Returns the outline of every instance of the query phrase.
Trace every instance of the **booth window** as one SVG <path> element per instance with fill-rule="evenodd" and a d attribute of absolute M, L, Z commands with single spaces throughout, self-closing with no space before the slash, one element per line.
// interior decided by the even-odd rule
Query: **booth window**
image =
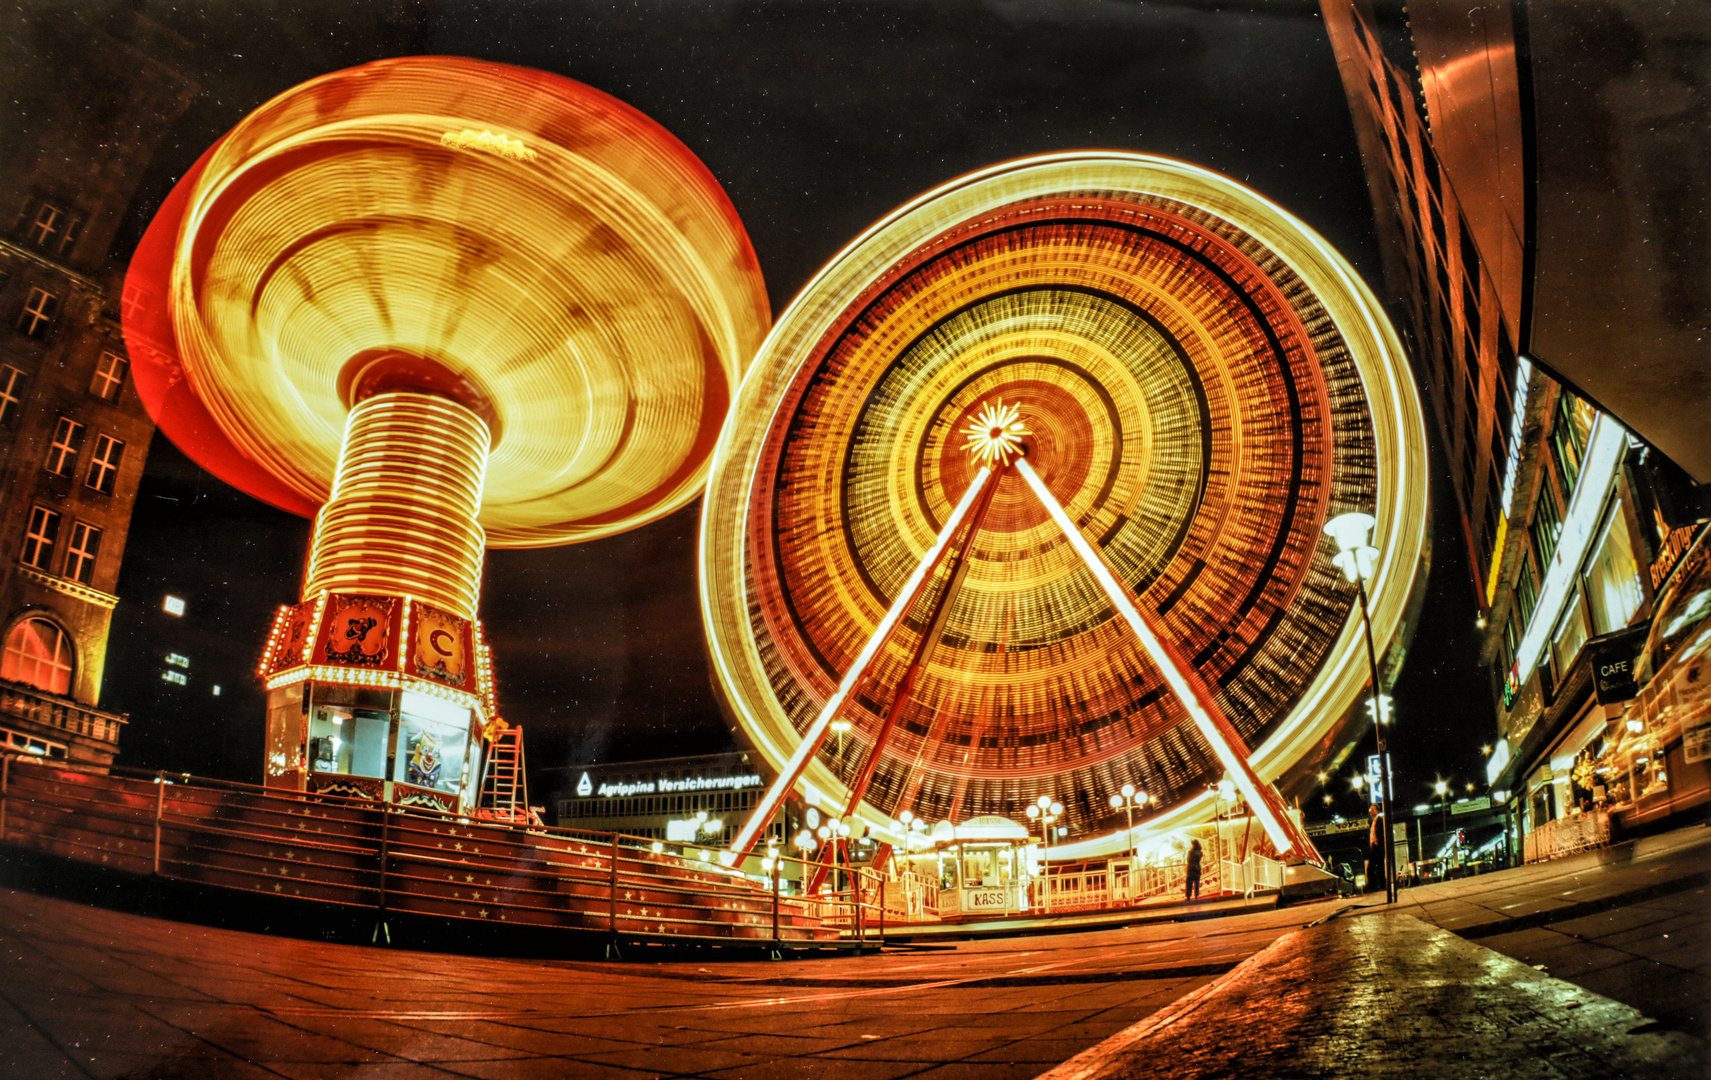
<path fill-rule="evenodd" d="M 384 777 L 391 715 L 387 711 L 332 704 L 317 704 L 312 711 L 309 735 L 310 767 L 313 772 L 337 773 L 379 779 Z"/>
<path fill-rule="evenodd" d="M 460 792 L 469 738 L 470 710 L 438 697 L 407 690 L 401 695 L 399 735 L 393 781 L 450 793 Z"/>
<path fill-rule="evenodd" d="M 69 693 L 74 669 L 74 657 L 71 639 L 58 625 L 46 619 L 33 618 L 20 621 L 7 636 L 3 659 L 0 663 L 0 677 L 32 686 L 50 693 L 63 695 Z"/>

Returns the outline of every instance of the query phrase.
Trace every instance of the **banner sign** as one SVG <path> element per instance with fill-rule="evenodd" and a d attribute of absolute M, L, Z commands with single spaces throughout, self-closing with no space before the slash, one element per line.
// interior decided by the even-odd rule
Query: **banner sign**
<path fill-rule="evenodd" d="M 307 646 L 314 633 L 314 618 L 317 601 L 312 598 L 292 606 L 284 613 L 282 628 L 273 654 L 269 659 L 269 674 L 303 664 Z"/>
<path fill-rule="evenodd" d="M 1637 695 L 1639 689 L 1636 679 L 1635 666 L 1648 635 L 1649 625 L 1643 624 L 1593 638 L 1587 642 L 1586 647 L 1592 666 L 1596 698 L 1599 704 L 1613 704 L 1629 700 Z"/>
<path fill-rule="evenodd" d="M 395 612 L 400 602 L 395 596 L 329 595 L 320 644 L 315 659 L 317 663 L 359 668 L 378 669 L 384 667 L 395 646 Z"/>
<path fill-rule="evenodd" d="M 474 651 L 471 622 L 418 601 L 412 608 L 409 670 L 415 675 L 461 689 L 467 689 L 472 680 L 471 663 Z"/>

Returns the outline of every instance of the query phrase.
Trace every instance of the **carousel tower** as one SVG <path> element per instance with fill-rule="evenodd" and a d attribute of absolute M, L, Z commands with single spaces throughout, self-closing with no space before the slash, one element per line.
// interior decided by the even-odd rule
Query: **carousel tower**
<path fill-rule="evenodd" d="M 264 104 L 211 147 L 178 184 L 149 227 L 125 283 L 125 330 L 141 395 L 162 431 L 204 468 L 257 498 L 315 520 L 299 603 L 280 609 L 261 664 L 269 695 L 266 783 L 468 811 L 500 721 L 478 606 L 485 546 L 554 546 L 612 535 L 670 513 L 696 496 L 736 386 L 770 319 L 760 272 L 742 225 L 716 181 L 685 146 L 641 113 L 594 89 L 551 74 L 465 59 L 422 57 L 382 61 L 316 78 Z"/>

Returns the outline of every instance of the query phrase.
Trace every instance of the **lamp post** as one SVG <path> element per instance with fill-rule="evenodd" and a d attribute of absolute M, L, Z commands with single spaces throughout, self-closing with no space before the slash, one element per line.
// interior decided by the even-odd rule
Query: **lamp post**
<path fill-rule="evenodd" d="M 1109 797 L 1109 805 L 1115 808 L 1122 807 L 1126 813 L 1126 830 L 1127 848 L 1130 861 L 1127 873 L 1127 885 L 1128 895 L 1132 895 L 1135 867 L 1138 857 L 1136 853 L 1133 829 L 1133 811 L 1136 805 L 1144 806 L 1148 800 L 1147 792 L 1140 791 L 1132 784 L 1124 784 L 1120 790 L 1120 794 L 1114 794 Z"/>
<path fill-rule="evenodd" d="M 808 856 L 818 845 L 815 834 L 807 828 L 803 828 L 795 835 L 794 844 L 799 854 L 800 881 L 799 890 L 804 896 L 807 894 L 810 877 L 807 861 Z"/>
<path fill-rule="evenodd" d="M 1235 784 L 1230 779 L 1224 778 L 1216 785 L 1217 811 L 1215 821 L 1217 839 L 1216 844 L 1217 848 L 1216 857 L 1219 874 L 1220 889 L 1225 889 L 1227 883 L 1224 875 L 1225 851 L 1222 825 L 1227 815 L 1233 811 L 1237 792 Z"/>
<path fill-rule="evenodd" d="M 1374 517 L 1353 511 L 1327 521 L 1323 531 L 1337 543 L 1338 553 L 1332 560 L 1348 581 L 1357 584 L 1372 689 L 1377 749 L 1380 765 L 1380 811 L 1383 822 L 1380 836 L 1387 902 L 1394 903 L 1397 899 L 1394 851 L 1391 835 L 1391 780 L 1385 734 L 1386 712 L 1380 699 L 1381 687 L 1372 634 L 1366 583 L 1374 573 L 1378 550 L 1367 541 L 1376 522 Z"/>
<path fill-rule="evenodd" d="M 1448 827 L 1447 823 L 1449 802 L 1448 796 L 1449 783 L 1442 779 L 1437 779 L 1434 784 L 1433 789 L 1439 800 L 1441 828 L 1444 839 L 1448 839 Z"/>
<path fill-rule="evenodd" d="M 1126 826 L 1127 846 L 1130 856 L 1134 857 L 1133 811 L 1138 806 L 1145 806 L 1149 798 L 1146 792 L 1138 790 L 1133 784 L 1124 784 L 1120 790 L 1120 794 L 1114 794 L 1109 797 L 1109 805 L 1113 808 L 1123 808 L 1126 813 Z"/>
<path fill-rule="evenodd" d="M 1049 796 L 1041 795 L 1033 805 L 1026 808 L 1028 818 L 1040 820 L 1043 847 L 1041 865 L 1041 879 L 1044 898 L 1044 910 L 1049 913 L 1051 908 L 1049 869 L 1050 827 L 1064 811 L 1062 804 L 1052 801 Z"/>

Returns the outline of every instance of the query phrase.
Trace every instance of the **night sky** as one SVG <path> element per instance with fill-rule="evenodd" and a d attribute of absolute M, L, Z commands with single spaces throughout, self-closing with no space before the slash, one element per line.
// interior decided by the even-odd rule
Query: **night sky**
<path fill-rule="evenodd" d="M 177 63 L 204 91 L 167 137 L 136 198 L 115 256 L 123 258 L 174 181 L 209 144 L 265 99 L 317 74 L 383 57 L 432 53 L 465 55 L 559 72 L 617 96 L 655 118 L 698 154 L 724 186 L 752 236 L 776 314 L 826 259 L 867 225 L 910 197 L 965 172 L 1019 155 L 1101 147 L 1164 154 L 1222 171 L 1277 201 L 1327 237 L 1376 288 L 1381 283 L 1370 207 L 1342 87 L 1314 2 L 1228 4 L 1021 0 L 820 4 L 797 2 L 522 3 L 299 2 L 147 3 L 139 8 L 190 44 Z M 717 711 L 704 656 L 693 563 L 699 504 L 643 529 L 596 543 L 542 551 L 489 553 L 483 603 L 506 718 L 525 727 L 531 767 L 719 750 L 741 745 Z M 137 504 L 110 647 L 104 706 L 133 712 L 123 762 L 255 780 L 260 771 L 263 708 L 253 669 L 274 607 L 296 598 L 308 523 L 263 506 L 207 476 L 157 436 Z M 1490 696 L 1474 664 L 1473 595 L 1450 491 L 1438 485 L 1433 574 L 1426 614 L 1397 695 L 1399 796 L 1439 774 L 1471 781 L 1492 725 Z M 159 652 L 168 639 L 193 658 L 193 693 L 169 693 L 158 680 Z M 70 6 L 34 0 L 4 17 L 7 31 Z M 182 624 L 157 612 L 167 590 L 191 602 Z"/>

